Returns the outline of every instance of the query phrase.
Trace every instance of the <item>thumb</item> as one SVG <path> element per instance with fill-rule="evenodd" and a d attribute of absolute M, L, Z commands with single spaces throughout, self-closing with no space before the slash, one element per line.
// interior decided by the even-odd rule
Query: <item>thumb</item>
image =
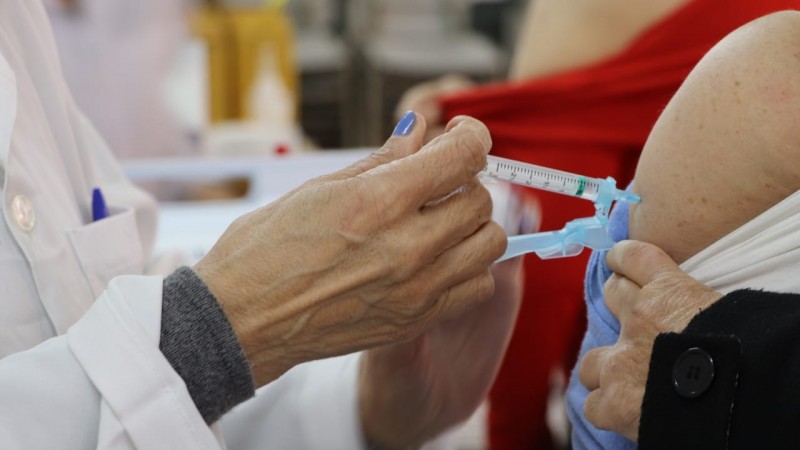
<path fill-rule="evenodd" d="M 638 241 L 629 240 L 619 242 L 609 252 L 606 257 L 609 268 L 640 286 L 648 284 L 660 274 L 667 272 L 678 272 L 683 273 L 677 263 L 660 248 L 648 243 Z"/>
<path fill-rule="evenodd" d="M 397 124 L 392 135 L 381 148 L 365 158 L 347 167 L 324 178 L 328 180 L 340 180 L 353 177 L 377 167 L 416 153 L 422 146 L 426 128 L 425 119 L 419 114 L 412 111 L 407 111 Z"/>

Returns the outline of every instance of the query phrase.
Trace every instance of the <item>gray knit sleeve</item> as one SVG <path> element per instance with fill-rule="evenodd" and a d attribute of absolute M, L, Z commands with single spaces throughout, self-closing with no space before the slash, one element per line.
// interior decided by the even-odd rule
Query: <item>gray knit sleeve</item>
<path fill-rule="evenodd" d="M 183 379 L 194 402 L 207 424 L 212 424 L 233 407 L 254 395 L 255 386 L 250 367 L 233 329 L 222 309 L 209 289 L 193 270 L 187 267 L 182 267 L 164 279 L 160 349 L 175 370 Z"/>

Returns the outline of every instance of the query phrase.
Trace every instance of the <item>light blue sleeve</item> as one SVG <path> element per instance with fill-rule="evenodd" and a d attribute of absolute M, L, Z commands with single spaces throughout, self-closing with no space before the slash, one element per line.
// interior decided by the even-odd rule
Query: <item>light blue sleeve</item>
<path fill-rule="evenodd" d="M 578 363 L 587 351 L 600 346 L 612 345 L 618 340 L 620 327 L 619 323 L 606 307 L 603 296 L 603 285 L 612 274 L 605 261 L 606 251 L 595 251 L 590 258 L 585 280 L 585 298 L 587 303 L 588 327 L 582 343 Z M 567 410 L 572 427 L 572 445 L 575 450 L 594 449 L 632 450 L 638 448 L 635 443 L 618 434 L 597 429 L 584 418 L 583 407 L 588 391 L 581 383 L 578 377 L 578 365 L 572 372 L 567 392 Z M 628 227 L 629 205 L 624 202 L 618 202 L 610 217 L 609 226 L 609 234 L 614 241 L 628 239 Z"/>

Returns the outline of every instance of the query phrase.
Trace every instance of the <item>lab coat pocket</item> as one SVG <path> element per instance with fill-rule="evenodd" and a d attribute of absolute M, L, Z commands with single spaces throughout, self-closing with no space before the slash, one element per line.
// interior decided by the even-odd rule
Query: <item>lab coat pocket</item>
<path fill-rule="evenodd" d="M 111 279 L 120 275 L 142 274 L 144 262 L 143 250 L 138 232 L 134 208 L 121 209 L 112 207 L 110 217 L 68 231 L 69 239 L 86 278 L 95 296 L 99 296 L 105 289 Z"/>

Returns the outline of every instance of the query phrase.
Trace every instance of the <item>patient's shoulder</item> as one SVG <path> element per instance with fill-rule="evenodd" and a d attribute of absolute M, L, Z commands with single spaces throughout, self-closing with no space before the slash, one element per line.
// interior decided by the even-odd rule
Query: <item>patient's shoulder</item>
<path fill-rule="evenodd" d="M 766 16 L 734 32 L 713 49 L 698 65 L 663 112 L 649 137 L 637 169 L 635 189 L 642 197 L 642 202 L 631 209 L 630 237 L 658 244 L 678 261 L 683 261 L 751 219 L 800 188 L 800 128 L 797 123 L 800 113 L 800 13 L 786 12 Z"/>

